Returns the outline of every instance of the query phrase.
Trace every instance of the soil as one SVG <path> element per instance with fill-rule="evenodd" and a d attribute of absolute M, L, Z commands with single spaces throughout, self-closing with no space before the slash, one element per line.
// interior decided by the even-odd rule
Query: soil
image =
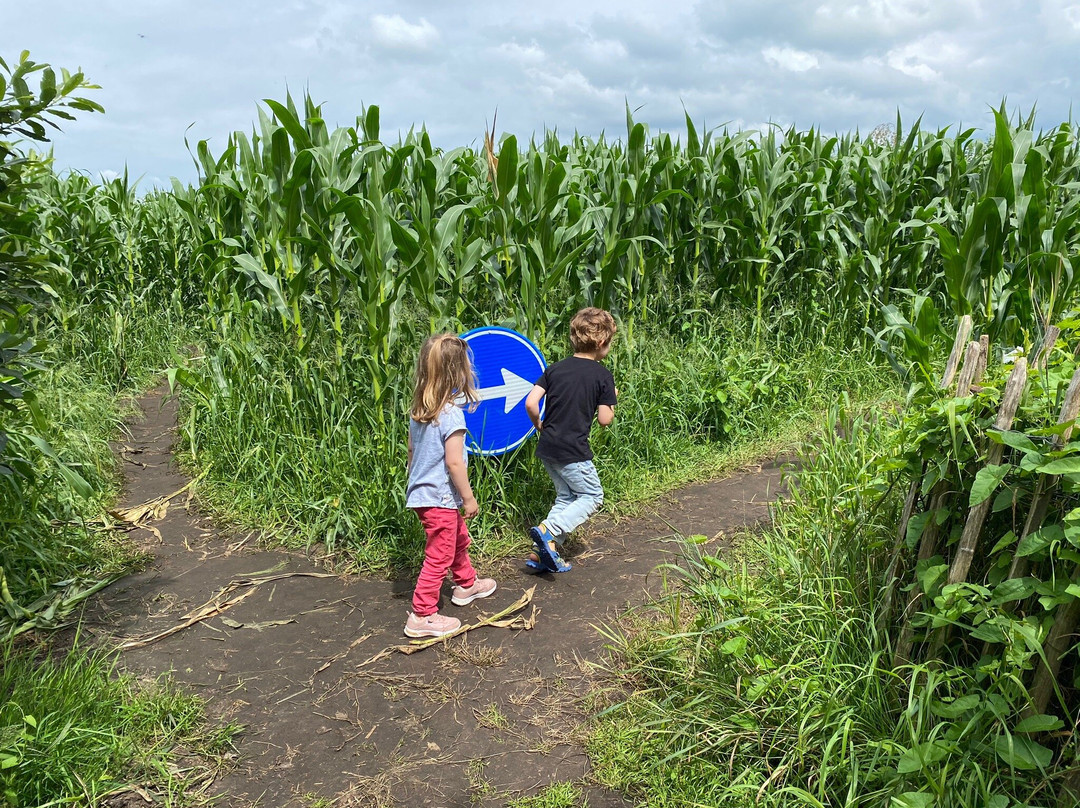
<path fill-rule="evenodd" d="M 224 610 L 153 643 L 121 652 L 124 667 L 142 675 L 170 673 L 175 681 L 207 698 L 211 714 L 242 725 L 235 764 L 220 772 L 210 791 L 226 806 L 500 806 L 562 780 L 579 783 L 591 808 L 633 806 L 633 800 L 590 783 L 588 758 L 583 748 L 586 702 L 605 657 L 603 626 L 615 626 L 621 613 L 659 591 L 663 573 L 656 567 L 678 557 L 677 535 L 703 534 L 717 544 L 768 517 L 768 506 L 781 488 L 778 462 L 747 468 L 728 478 L 683 488 L 657 504 L 648 515 L 632 519 L 595 518 L 567 554 L 575 568 L 568 574 L 530 574 L 521 560 L 477 564 L 481 574 L 496 577 L 500 588 L 491 597 L 460 608 L 449 604 L 450 583 L 443 590 L 443 610 L 468 622 L 504 609 L 535 585 L 534 600 L 521 614 L 536 619 L 532 629 L 482 627 L 409 656 L 396 652 L 365 666 L 381 650 L 407 642 L 402 633 L 415 578 L 389 580 L 332 574 L 304 554 L 260 548 L 257 536 L 230 533 L 199 512 L 186 491 L 172 499 L 164 517 L 137 531 L 154 559 L 144 571 L 125 577 L 104 591 L 91 607 L 84 629 L 108 646 L 173 628 L 210 600 L 245 597 Z M 140 402 L 145 415 L 119 447 L 127 476 L 123 506 L 132 506 L 175 493 L 189 483 L 171 460 L 177 405 L 159 389 Z M 232 582 L 281 576 L 219 596 Z"/>

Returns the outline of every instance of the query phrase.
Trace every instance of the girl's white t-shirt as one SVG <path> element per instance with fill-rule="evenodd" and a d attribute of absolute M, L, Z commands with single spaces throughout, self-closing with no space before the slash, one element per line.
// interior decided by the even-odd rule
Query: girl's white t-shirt
<path fill-rule="evenodd" d="M 454 433 L 466 430 L 464 411 L 451 402 L 447 404 L 436 419 L 430 423 L 422 423 L 410 418 L 410 436 L 413 448 L 413 456 L 410 468 L 406 494 L 406 506 L 410 508 L 439 507 L 456 509 L 462 507 L 463 501 L 450 479 L 445 456 L 445 441 Z M 463 460 L 467 463 L 467 454 L 462 447 Z"/>

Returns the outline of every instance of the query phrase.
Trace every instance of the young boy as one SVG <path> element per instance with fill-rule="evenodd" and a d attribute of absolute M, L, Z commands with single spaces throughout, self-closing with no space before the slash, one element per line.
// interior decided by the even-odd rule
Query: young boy
<path fill-rule="evenodd" d="M 571 570 L 571 564 L 562 558 L 559 549 L 569 534 L 588 519 L 603 503 L 603 490 L 593 463 L 589 437 L 593 416 L 603 427 L 613 422 L 616 391 L 612 374 L 601 362 L 608 355 L 617 327 L 610 312 L 596 308 L 584 308 L 573 317 L 570 324 L 570 338 L 575 352 L 572 356 L 548 366 L 527 396 L 526 409 L 539 434 L 537 453 L 555 486 L 556 500 L 544 521 L 529 530 L 541 570 L 562 573 Z M 546 394 L 545 418 L 540 421 L 540 403 Z"/>

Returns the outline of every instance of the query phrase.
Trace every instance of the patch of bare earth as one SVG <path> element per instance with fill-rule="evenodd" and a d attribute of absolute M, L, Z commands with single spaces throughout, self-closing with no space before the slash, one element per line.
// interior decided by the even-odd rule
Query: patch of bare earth
<path fill-rule="evenodd" d="M 258 549 L 255 539 L 222 531 L 196 510 L 185 493 L 172 499 L 166 513 L 142 533 L 155 560 L 145 571 L 126 577 L 103 592 L 91 609 L 87 626 L 105 645 L 128 643 L 121 660 L 129 670 L 150 675 L 172 672 L 175 680 L 206 698 L 214 715 L 243 724 L 235 766 L 221 771 L 211 789 L 226 806 L 496 806 L 559 781 L 582 782 L 590 808 L 630 806 L 621 796 L 589 784 L 589 761 L 583 749 L 585 703 L 605 641 L 596 628 L 659 587 L 657 567 L 677 552 L 676 532 L 722 538 L 763 519 L 779 487 L 780 469 L 768 465 L 676 492 L 649 516 L 617 523 L 599 518 L 572 556 L 572 573 L 530 575 L 519 560 L 482 568 L 500 580 L 497 593 L 461 609 L 449 603 L 449 584 L 444 592 L 444 609 L 467 623 L 505 609 L 535 585 L 532 601 L 518 616 L 535 619 L 532 628 L 482 627 L 409 656 L 396 652 L 364 665 L 386 647 L 404 644 L 403 629 L 414 579 L 390 581 L 332 575 L 301 554 Z M 188 482 L 170 460 L 176 408 L 159 390 L 142 401 L 145 418 L 132 426 L 125 450 L 126 507 L 178 492 Z"/>

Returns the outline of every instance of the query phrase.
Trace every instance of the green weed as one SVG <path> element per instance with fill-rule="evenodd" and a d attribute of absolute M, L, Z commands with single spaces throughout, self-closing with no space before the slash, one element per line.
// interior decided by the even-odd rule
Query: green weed
<path fill-rule="evenodd" d="M 531 796 L 515 798 L 507 802 L 507 808 L 587 808 L 587 800 L 583 801 L 581 789 L 575 784 L 567 782 L 560 782 L 548 786 L 535 795 Z"/>
<path fill-rule="evenodd" d="M 175 776 L 166 762 L 179 746 L 201 758 L 204 766 L 227 750 L 234 727 L 206 730 L 201 701 L 172 687 L 166 680 L 140 687 L 132 677 L 118 675 L 114 659 L 101 653 L 76 649 L 60 655 L 37 655 L 29 649 L 16 650 L 9 644 L 3 648 L 0 669 L 0 692 L 5 700 L 0 705 L 0 794 L 8 806 L 30 806 L 66 803 L 99 804 L 105 795 L 122 790 L 129 785 L 150 785 L 174 801 L 180 796 L 188 778 Z"/>

